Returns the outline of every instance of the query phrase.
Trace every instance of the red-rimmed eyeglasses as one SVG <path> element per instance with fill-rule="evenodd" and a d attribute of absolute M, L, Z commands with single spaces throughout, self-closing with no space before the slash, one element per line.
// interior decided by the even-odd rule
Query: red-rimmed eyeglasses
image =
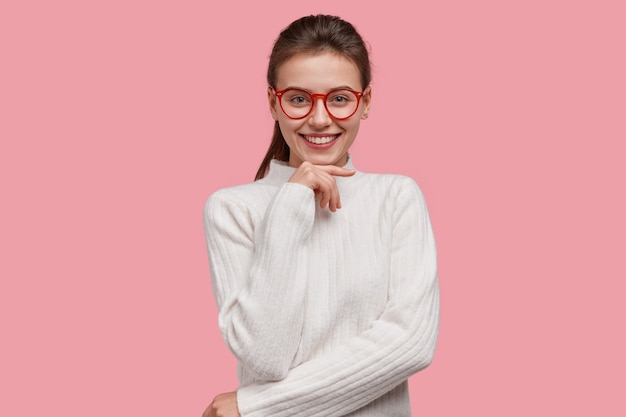
<path fill-rule="evenodd" d="M 322 99 L 325 107 L 330 116 L 337 120 L 344 120 L 349 118 L 355 114 L 358 108 L 360 101 L 364 93 L 345 88 L 334 89 L 325 94 L 313 94 L 305 90 L 293 88 L 289 88 L 278 91 L 272 88 L 279 101 L 280 106 L 284 114 L 291 119 L 298 120 L 307 117 L 312 111 L 315 103 L 318 99 Z"/>

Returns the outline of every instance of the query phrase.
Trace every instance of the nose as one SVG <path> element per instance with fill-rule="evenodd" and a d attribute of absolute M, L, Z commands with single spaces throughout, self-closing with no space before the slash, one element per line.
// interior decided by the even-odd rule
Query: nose
<path fill-rule="evenodd" d="M 322 127 L 327 126 L 332 123 L 332 119 L 328 113 L 324 104 L 324 99 L 320 97 L 315 99 L 312 111 L 308 118 L 309 125 L 316 127 Z"/>

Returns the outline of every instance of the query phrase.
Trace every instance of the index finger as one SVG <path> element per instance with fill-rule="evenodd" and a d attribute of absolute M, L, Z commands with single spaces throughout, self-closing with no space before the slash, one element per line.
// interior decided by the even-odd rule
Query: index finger
<path fill-rule="evenodd" d="M 321 165 L 318 167 L 327 173 L 330 174 L 334 176 L 339 176 L 346 177 L 354 175 L 357 171 L 353 169 L 349 169 L 332 165 Z"/>

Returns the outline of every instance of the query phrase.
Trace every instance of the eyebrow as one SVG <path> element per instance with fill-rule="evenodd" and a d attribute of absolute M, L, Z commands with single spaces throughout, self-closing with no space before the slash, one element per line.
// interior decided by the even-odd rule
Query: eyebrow
<path fill-rule="evenodd" d="M 343 86 L 339 86 L 331 88 L 326 92 L 331 91 L 339 89 L 347 89 L 355 91 L 360 91 L 349 86 L 347 85 L 341 85 Z M 312 91 L 306 88 L 294 85 L 292 86 L 288 86 L 281 90 L 291 89 L 297 89 L 305 91 L 309 93 L 312 93 Z"/>

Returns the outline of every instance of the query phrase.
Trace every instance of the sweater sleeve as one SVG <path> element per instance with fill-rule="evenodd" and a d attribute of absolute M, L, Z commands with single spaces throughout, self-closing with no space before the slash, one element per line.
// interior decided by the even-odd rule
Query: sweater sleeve
<path fill-rule="evenodd" d="M 409 376 L 429 365 L 433 357 L 438 330 L 439 314 L 439 292 L 437 278 L 435 243 L 424 199 L 416 183 L 408 178 L 397 194 L 394 211 L 389 298 L 383 313 L 366 331 L 350 339 L 347 343 L 292 369 L 283 380 L 274 382 L 263 382 L 241 387 L 238 391 L 238 405 L 242 417 L 279 416 L 295 416 L 320 417 L 343 416 L 366 405 L 405 381 Z"/>
<path fill-rule="evenodd" d="M 218 322 L 222 337 L 241 365 L 259 380 L 268 381 L 282 379 L 287 373 L 298 348 L 303 320 L 303 301 L 306 288 L 306 278 L 302 276 L 303 248 L 312 229 L 314 218 L 314 198 L 311 189 L 298 184 L 286 183 L 280 188 L 267 208 L 261 224 L 255 231 L 249 212 L 232 193 L 217 192 L 208 199 L 204 211 L 205 232 L 209 256 L 212 285 L 219 311 Z"/>

